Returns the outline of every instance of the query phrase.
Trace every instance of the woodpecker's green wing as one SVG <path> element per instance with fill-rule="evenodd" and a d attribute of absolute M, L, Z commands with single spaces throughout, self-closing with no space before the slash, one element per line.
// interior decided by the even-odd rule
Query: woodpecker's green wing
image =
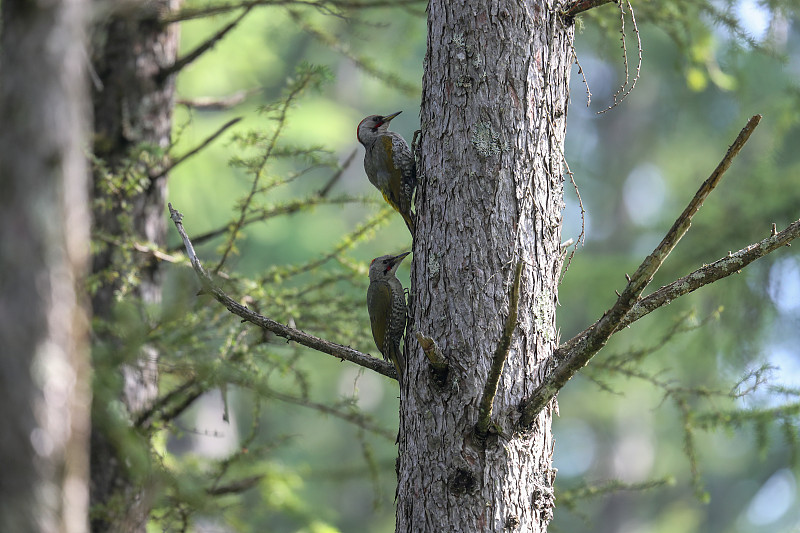
<path fill-rule="evenodd" d="M 382 168 L 387 174 L 386 190 L 382 191 L 387 202 L 397 210 L 401 212 L 402 186 L 402 172 L 396 161 L 397 157 L 394 151 L 397 143 L 392 135 L 385 135 L 379 138 L 379 142 L 383 145 L 380 150 L 381 155 L 385 160 Z"/>
<path fill-rule="evenodd" d="M 373 337 L 376 346 L 386 358 L 384 350 L 384 345 L 391 307 L 391 293 L 389 285 L 384 282 L 371 282 L 368 288 L 367 295 L 367 304 Z"/>
<path fill-rule="evenodd" d="M 388 134 L 381 137 L 379 142 L 383 143 L 381 154 L 387 154 L 384 168 L 386 169 L 388 179 L 387 190 L 383 191 L 385 200 L 401 214 L 413 236 L 414 230 L 414 222 L 411 216 L 411 206 L 413 191 L 416 186 L 416 171 L 414 158 L 408 145 L 401 135 L 394 132 L 388 132 Z"/>

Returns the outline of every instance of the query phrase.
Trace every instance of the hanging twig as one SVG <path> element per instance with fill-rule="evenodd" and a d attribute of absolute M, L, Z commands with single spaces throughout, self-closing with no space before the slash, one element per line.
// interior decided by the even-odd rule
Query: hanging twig
<path fill-rule="evenodd" d="M 619 105 L 631 93 L 640 77 L 642 61 L 642 49 L 641 38 L 636 21 L 634 12 L 629 0 L 625 0 L 630 13 L 633 28 L 637 41 L 638 60 L 635 74 L 631 82 L 629 67 L 625 28 L 625 12 L 622 0 L 618 0 L 618 4 L 620 9 L 620 29 L 625 71 L 625 81 L 613 95 L 613 103 L 606 108 L 596 113 L 602 114 Z"/>
<path fill-rule="evenodd" d="M 331 177 L 325 185 L 317 192 L 317 196 L 321 198 L 326 197 L 335 184 L 339 181 L 344 172 L 350 165 L 354 159 L 357 153 L 357 149 L 354 149 L 335 173 Z"/>
<path fill-rule="evenodd" d="M 584 85 L 586 89 L 587 97 L 586 104 L 587 108 L 590 107 L 591 100 L 592 94 L 590 90 L 586 76 L 580 63 L 575 49 L 573 44 L 571 45 L 573 57 L 575 62 L 578 67 L 578 73 L 582 76 L 582 80 Z"/>
<path fill-rule="evenodd" d="M 560 286 L 569 268 L 572 260 L 580 244 L 585 243 L 585 216 L 586 212 L 582 202 L 582 198 L 576 182 L 574 178 L 574 174 L 569 167 L 565 157 L 562 156 L 566 169 L 568 175 L 576 193 L 580 210 L 581 218 L 581 230 L 579 235 L 574 242 L 574 247 L 569 253 L 565 262 L 562 262 L 561 272 L 558 283 Z M 572 239 L 570 239 L 568 244 L 562 243 L 562 247 L 565 251 L 572 244 Z"/>

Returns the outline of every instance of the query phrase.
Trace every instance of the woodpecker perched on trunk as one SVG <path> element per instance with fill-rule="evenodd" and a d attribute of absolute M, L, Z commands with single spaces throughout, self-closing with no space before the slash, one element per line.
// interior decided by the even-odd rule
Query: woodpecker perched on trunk
<path fill-rule="evenodd" d="M 394 274 L 402 261 L 410 252 L 406 252 L 395 256 L 387 255 L 376 258 L 370 263 L 369 274 L 370 282 L 367 294 L 367 305 L 370 318 L 372 334 L 376 345 L 386 360 L 390 360 L 397 369 L 398 380 L 402 380 L 405 370 L 405 358 L 401 351 L 401 340 L 405 330 L 407 313 L 407 308 L 403 286 Z"/>
<path fill-rule="evenodd" d="M 414 216 L 411 210 L 412 199 L 417 182 L 414 156 L 405 140 L 398 133 L 388 130 L 389 122 L 398 115 L 400 111 L 387 116 L 371 115 L 363 119 L 357 127 L 357 139 L 366 149 L 364 164 L 365 170 L 370 182 L 383 194 L 385 200 L 402 215 L 413 237 L 415 227 Z"/>

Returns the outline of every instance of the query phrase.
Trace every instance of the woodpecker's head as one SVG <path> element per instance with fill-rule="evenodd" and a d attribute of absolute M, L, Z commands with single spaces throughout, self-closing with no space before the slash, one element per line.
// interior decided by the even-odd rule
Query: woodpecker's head
<path fill-rule="evenodd" d="M 357 128 L 357 138 L 360 143 L 366 146 L 374 142 L 376 138 L 384 132 L 388 130 L 389 122 L 401 113 L 401 111 L 386 116 L 376 115 L 371 115 L 364 118 L 359 124 Z"/>
<path fill-rule="evenodd" d="M 375 281 L 388 278 L 395 276 L 395 273 L 400 264 L 406 256 L 410 254 L 410 252 L 406 252 L 395 256 L 390 255 L 386 255 L 373 259 L 370 264 L 369 273 L 369 277 L 370 281 Z"/>

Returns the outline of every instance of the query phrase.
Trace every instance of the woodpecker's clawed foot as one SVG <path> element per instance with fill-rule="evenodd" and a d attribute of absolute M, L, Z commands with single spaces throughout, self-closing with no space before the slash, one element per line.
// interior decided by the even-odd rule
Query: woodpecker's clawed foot
<path fill-rule="evenodd" d="M 413 155 L 414 153 L 414 155 L 416 159 L 418 155 L 417 151 L 418 145 L 418 140 L 421 135 L 421 130 L 416 130 L 413 135 L 412 139 L 411 148 Z"/>

